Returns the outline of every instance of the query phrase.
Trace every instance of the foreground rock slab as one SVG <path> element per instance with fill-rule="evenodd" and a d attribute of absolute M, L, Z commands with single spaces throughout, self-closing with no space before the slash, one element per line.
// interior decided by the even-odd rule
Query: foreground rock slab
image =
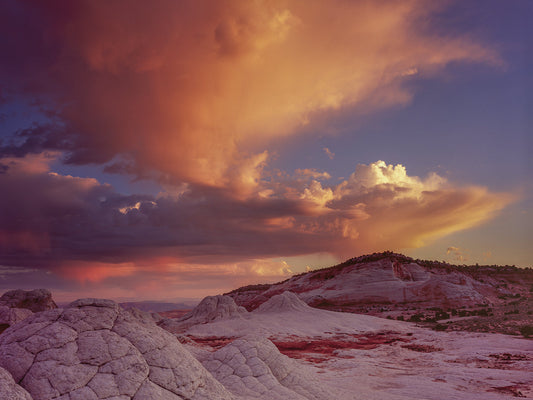
<path fill-rule="evenodd" d="M 291 399 L 296 400 L 326 400 L 338 398 L 338 394 L 317 380 L 309 368 L 298 363 L 281 353 L 271 341 L 265 338 L 256 336 L 249 336 L 235 341 L 204 358 L 203 365 L 221 382 L 233 393 L 248 399 L 275 400 Z"/>
<path fill-rule="evenodd" d="M 184 399 L 230 399 L 234 398 L 177 340 L 173 335 L 158 327 L 154 323 L 123 310 L 113 300 L 81 299 L 70 304 L 67 308 L 50 310 L 34 314 L 18 324 L 7 329 L 0 337 L 0 366 L 8 370 L 16 382 L 31 395 L 33 400 L 47 400 L 51 399 L 70 400 L 132 399 L 136 400 L 155 399 L 171 400 Z"/>

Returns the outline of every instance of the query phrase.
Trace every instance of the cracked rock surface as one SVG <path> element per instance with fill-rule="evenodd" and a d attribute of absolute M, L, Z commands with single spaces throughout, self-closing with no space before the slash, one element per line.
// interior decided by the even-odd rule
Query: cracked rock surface
<path fill-rule="evenodd" d="M 19 308 L 11 308 L 7 306 L 0 306 L 0 324 L 6 324 L 11 326 L 23 320 L 29 316 L 33 314 L 33 312 L 27 309 Z"/>
<path fill-rule="evenodd" d="M 237 340 L 215 352 L 208 355 L 203 359 L 202 363 L 213 375 L 219 381 L 229 390 L 236 395 L 242 396 L 246 399 L 279 400 L 289 399 L 298 400 L 328 400 L 336 398 L 332 390 L 319 383 L 314 377 L 312 372 L 305 367 L 279 352 L 275 345 L 266 338 L 258 336 L 248 336 Z"/>
<path fill-rule="evenodd" d="M 156 326 L 153 322 L 123 310 L 114 301 L 95 299 L 82 299 L 74 302 L 64 309 L 55 309 L 34 314 L 18 324 L 7 329 L 0 337 L 0 366 L 8 370 L 16 382 L 32 396 L 14 398 L 41 400 L 57 399 L 62 400 L 136 400 L 159 399 L 167 400 L 188 399 L 230 399 L 234 398 L 179 342 L 173 335 Z"/>
<path fill-rule="evenodd" d="M 4 369 L 0 367 L 0 393 L 2 400 L 32 400 L 32 399 L 29 393 L 21 387 L 15 383 L 10 373 Z"/>

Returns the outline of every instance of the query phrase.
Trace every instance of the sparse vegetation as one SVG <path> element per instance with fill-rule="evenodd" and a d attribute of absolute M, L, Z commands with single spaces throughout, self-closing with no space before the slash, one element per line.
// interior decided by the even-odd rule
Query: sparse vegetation
<path fill-rule="evenodd" d="M 532 336 L 533 334 L 533 325 L 525 325 L 520 328 L 520 333 L 526 338 L 528 338 Z"/>

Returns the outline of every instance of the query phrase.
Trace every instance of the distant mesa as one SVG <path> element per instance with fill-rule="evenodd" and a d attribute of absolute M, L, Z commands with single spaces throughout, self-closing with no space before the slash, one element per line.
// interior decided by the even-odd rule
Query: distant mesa
<path fill-rule="evenodd" d="M 72 303 L 64 309 L 55 309 L 36 313 L 0 334 L 0 366 L 9 372 L 13 378 L 13 383 L 0 371 L 0 388 L 5 389 L 2 393 L 13 393 L 13 399 L 46 400 L 50 399 L 73 400 L 131 399 L 135 400 L 156 399 L 174 400 L 185 399 L 230 399 L 234 398 L 178 341 L 175 337 L 148 320 L 141 319 L 134 313 L 123 310 L 113 300 L 83 299 Z"/>

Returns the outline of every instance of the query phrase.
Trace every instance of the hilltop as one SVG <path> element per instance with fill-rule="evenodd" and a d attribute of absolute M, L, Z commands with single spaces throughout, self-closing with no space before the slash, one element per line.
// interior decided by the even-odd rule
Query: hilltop
<path fill-rule="evenodd" d="M 255 309 L 274 295 L 289 291 L 295 293 L 310 306 L 328 310 L 368 314 L 394 319 L 409 319 L 415 322 L 426 322 L 434 324 L 442 320 L 453 323 L 454 329 L 497 331 L 516 334 L 523 320 L 531 319 L 532 310 L 533 270 L 529 268 L 518 268 L 514 266 L 479 265 L 454 265 L 443 262 L 420 260 L 388 251 L 352 258 L 337 265 L 300 274 L 278 283 L 245 286 L 227 293 L 239 305 L 250 311 Z M 489 324 L 476 325 L 481 321 L 488 322 L 484 317 L 492 317 Z"/>

